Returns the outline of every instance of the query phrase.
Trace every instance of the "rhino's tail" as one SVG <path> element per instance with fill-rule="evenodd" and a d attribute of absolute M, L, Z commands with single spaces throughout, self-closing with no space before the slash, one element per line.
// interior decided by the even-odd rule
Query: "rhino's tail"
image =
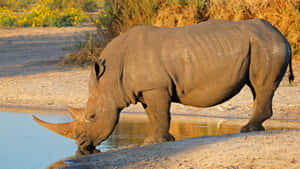
<path fill-rule="evenodd" d="M 293 80 L 294 82 L 294 76 L 292 68 L 292 59 L 290 59 L 289 66 L 289 72 L 290 70 L 289 75 L 289 82 L 290 84 Z"/>
<path fill-rule="evenodd" d="M 288 45 L 289 49 L 289 53 L 290 57 L 289 58 L 289 83 L 293 82 L 294 80 L 294 76 L 292 66 L 292 57 L 290 45 Z"/>

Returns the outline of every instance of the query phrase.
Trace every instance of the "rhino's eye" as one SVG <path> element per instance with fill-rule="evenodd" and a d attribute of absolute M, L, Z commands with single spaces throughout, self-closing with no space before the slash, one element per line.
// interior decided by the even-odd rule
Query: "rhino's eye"
<path fill-rule="evenodd" d="M 89 115 L 91 116 L 88 118 L 93 119 L 96 117 L 96 114 L 91 114 L 93 115 Z"/>

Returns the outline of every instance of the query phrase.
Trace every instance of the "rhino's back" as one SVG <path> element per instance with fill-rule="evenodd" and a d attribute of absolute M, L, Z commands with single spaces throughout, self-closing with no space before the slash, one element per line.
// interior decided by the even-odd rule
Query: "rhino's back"
<path fill-rule="evenodd" d="M 236 88 L 237 81 L 241 81 L 247 70 L 248 63 L 249 41 L 248 35 L 239 28 L 239 24 L 235 22 L 219 21 L 211 21 L 195 25 L 177 28 L 160 28 L 149 26 L 140 26 L 128 32 L 126 41 L 127 47 L 124 65 L 125 79 L 130 88 L 136 91 L 148 90 L 149 89 L 165 87 L 172 88 L 175 84 L 178 97 L 183 98 L 193 91 L 198 96 L 207 96 L 217 92 L 221 93 L 217 100 L 222 97 L 222 90 L 227 96 L 227 89 Z"/>

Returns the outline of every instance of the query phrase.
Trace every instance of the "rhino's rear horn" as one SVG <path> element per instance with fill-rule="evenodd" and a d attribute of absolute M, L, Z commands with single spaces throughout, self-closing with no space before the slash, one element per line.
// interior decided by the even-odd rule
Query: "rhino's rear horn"
<path fill-rule="evenodd" d="M 85 109 L 83 108 L 76 108 L 68 107 L 68 111 L 72 117 L 72 118 L 76 120 L 80 120 L 84 118 L 84 113 Z"/>
<path fill-rule="evenodd" d="M 73 130 L 74 122 L 63 123 L 59 123 L 55 124 L 54 123 L 50 123 L 43 121 L 36 117 L 37 116 L 32 115 L 34 121 L 53 132 L 62 136 L 67 137 L 73 139 L 75 139 L 73 132 Z"/>

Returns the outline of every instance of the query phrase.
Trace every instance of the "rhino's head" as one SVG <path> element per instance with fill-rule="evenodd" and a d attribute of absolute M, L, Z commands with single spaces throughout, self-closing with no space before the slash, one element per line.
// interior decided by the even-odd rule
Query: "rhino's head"
<path fill-rule="evenodd" d="M 99 64 L 95 63 L 93 67 L 91 72 L 89 86 L 89 96 L 88 101 L 85 108 L 81 109 L 69 108 L 68 110 L 74 121 L 66 123 L 62 123 L 56 124 L 46 122 L 39 119 L 34 116 L 33 117 L 36 122 L 48 129 L 58 134 L 75 140 L 79 148 L 79 153 L 84 154 L 95 153 L 95 147 L 103 141 L 109 136 L 110 136 L 118 121 L 120 109 L 117 105 L 116 100 L 112 95 L 116 93 L 111 90 L 118 90 L 111 86 L 106 86 L 106 82 L 102 79 L 105 69 L 103 63 Z"/>

